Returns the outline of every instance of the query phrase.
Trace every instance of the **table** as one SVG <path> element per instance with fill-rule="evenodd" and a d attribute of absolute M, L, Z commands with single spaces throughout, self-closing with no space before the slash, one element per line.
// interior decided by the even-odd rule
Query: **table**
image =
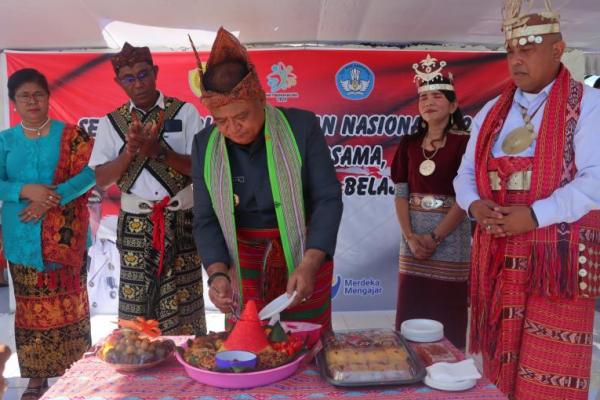
<path fill-rule="evenodd" d="M 321 378 L 314 364 L 302 366 L 292 377 L 265 387 L 241 390 L 221 389 L 200 384 L 187 376 L 183 368 L 174 357 L 154 368 L 133 373 L 123 374 L 117 372 L 95 357 L 88 357 L 76 362 L 43 396 L 44 400 L 234 400 L 286 400 L 309 399 L 366 399 L 436 400 L 507 399 L 498 389 L 485 378 L 480 379 L 476 387 L 466 392 L 444 392 L 435 390 L 420 384 L 413 385 L 372 388 L 355 388 L 349 389 L 334 387 Z M 448 341 L 443 342 L 456 353 L 459 353 Z M 184 341 L 185 337 L 176 337 L 176 342 Z"/>

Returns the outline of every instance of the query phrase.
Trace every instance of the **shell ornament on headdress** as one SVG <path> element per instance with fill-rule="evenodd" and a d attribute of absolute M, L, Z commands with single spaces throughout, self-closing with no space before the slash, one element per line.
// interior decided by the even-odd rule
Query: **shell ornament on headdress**
<path fill-rule="evenodd" d="M 560 27 L 559 22 L 560 14 L 552 10 L 552 6 L 550 0 L 544 0 L 544 10 L 539 12 L 532 12 L 534 0 L 505 0 L 502 11 L 503 21 L 502 30 L 505 35 L 506 42 L 515 46 L 519 45 L 523 46 L 531 43 L 535 43 L 539 44 L 543 42 L 543 35 L 555 33 L 560 33 Z"/>

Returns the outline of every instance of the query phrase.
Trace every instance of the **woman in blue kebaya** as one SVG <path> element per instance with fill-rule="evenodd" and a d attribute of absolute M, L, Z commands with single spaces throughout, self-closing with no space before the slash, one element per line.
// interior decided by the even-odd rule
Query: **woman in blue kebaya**
<path fill-rule="evenodd" d="M 91 341 L 85 265 L 88 224 L 87 193 L 95 182 L 94 172 L 87 166 L 93 141 L 81 128 L 48 118 L 50 92 L 45 76 L 33 69 L 22 69 L 12 74 L 8 81 L 9 97 L 21 119 L 20 123 L 0 133 L 0 199 L 3 203 L 2 212 L 2 233 L 5 253 L 13 280 L 16 301 L 15 332 L 18 358 L 22 377 L 30 378 L 28 387 L 21 400 L 28 400 L 40 398 L 47 387 L 47 378 L 59 376 L 88 349 Z"/>

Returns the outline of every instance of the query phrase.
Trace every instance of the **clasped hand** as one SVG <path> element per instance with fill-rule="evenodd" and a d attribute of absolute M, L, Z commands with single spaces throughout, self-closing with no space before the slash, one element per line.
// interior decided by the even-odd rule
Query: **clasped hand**
<path fill-rule="evenodd" d="M 22 222 L 36 222 L 40 220 L 50 208 L 60 205 L 61 196 L 55 191 L 56 186 L 45 185 L 41 184 L 30 184 L 23 186 L 21 193 L 21 197 L 25 199 L 29 200 L 29 204 L 18 214 Z"/>
<path fill-rule="evenodd" d="M 152 158 L 157 156 L 160 151 L 160 146 L 158 138 L 158 124 L 154 121 L 148 122 L 142 125 L 135 113 L 132 113 L 132 122 L 130 125 L 126 135 L 127 141 L 125 149 L 128 154 L 132 156 L 139 155 L 143 157 L 148 157 Z"/>
<path fill-rule="evenodd" d="M 511 206 L 503 207 L 490 200 L 478 200 L 473 202 L 469 209 L 470 214 L 474 217 L 483 230 L 488 234 L 494 235 L 494 237 L 503 237 L 521 234 L 531 231 L 537 228 L 537 224 L 532 215 L 530 207 L 526 206 Z"/>
<path fill-rule="evenodd" d="M 431 257 L 435 251 L 437 247 L 436 243 L 430 235 L 424 234 L 423 235 L 417 234 L 412 234 L 406 238 L 407 243 L 413 255 L 418 259 L 427 259 Z"/>

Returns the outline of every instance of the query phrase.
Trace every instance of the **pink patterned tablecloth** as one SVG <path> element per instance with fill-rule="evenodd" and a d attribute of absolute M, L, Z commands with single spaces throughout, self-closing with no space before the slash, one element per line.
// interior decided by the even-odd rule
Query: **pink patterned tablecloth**
<path fill-rule="evenodd" d="M 87 357 L 75 363 L 43 396 L 43 400 L 111 400 L 115 399 L 126 400 L 282 400 L 303 399 L 400 399 L 404 400 L 459 399 L 507 399 L 493 384 L 484 378 L 480 379 L 476 387 L 468 391 L 460 392 L 444 392 L 435 390 L 420 384 L 415 385 L 371 388 L 355 388 L 347 389 L 332 386 L 323 379 L 313 364 L 301 367 L 292 377 L 265 387 L 242 390 L 220 389 L 201 384 L 188 377 L 183 368 L 174 357 L 157 367 L 135 373 L 123 374 L 117 372 L 95 357 Z M 457 352 L 449 342 L 444 343 Z M 174 338 L 180 343 L 183 338 Z"/>

